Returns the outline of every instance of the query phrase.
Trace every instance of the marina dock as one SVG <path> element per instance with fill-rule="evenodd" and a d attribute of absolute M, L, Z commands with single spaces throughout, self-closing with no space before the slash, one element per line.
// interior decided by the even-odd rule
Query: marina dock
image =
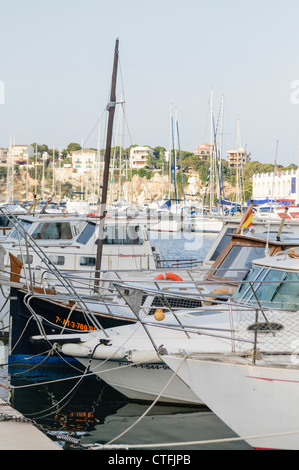
<path fill-rule="evenodd" d="M 34 425 L 31 421 L 26 419 L 23 415 L 14 409 L 11 405 L 0 399 L 0 450 L 61 450 L 57 444 L 56 444 Z"/>

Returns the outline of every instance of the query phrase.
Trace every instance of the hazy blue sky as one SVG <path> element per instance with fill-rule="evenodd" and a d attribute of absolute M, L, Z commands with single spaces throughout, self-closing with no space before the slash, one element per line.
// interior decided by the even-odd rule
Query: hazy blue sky
<path fill-rule="evenodd" d="M 240 145 L 247 146 L 255 160 L 274 162 L 276 143 L 278 139 L 278 164 L 297 163 L 299 158 L 299 104 L 291 101 L 291 84 L 299 79 L 299 0 L 150 0 L 83 0 L 1 0 L 0 57 L 0 79 L 5 86 L 5 103 L 0 105 L 0 146 L 8 147 L 11 136 L 19 144 L 36 142 L 63 148 L 69 143 L 85 141 L 85 146 L 96 146 L 98 135 L 97 121 L 108 103 L 115 41 L 119 37 L 120 67 L 117 98 L 124 92 L 127 127 L 123 140 L 124 147 L 134 144 L 169 147 L 169 109 L 171 100 L 178 113 L 181 149 L 193 151 L 196 145 L 210 140 L 209 109 L 209 94 L 212 87 L 214 98 L 214 113 L 217 120 L 222 94 L 225 101 L 224 126 L 224 152 L 236 146 L 237 117 L 240 119 Z M 119 142 L 116 130 L 118 111 L 115 117 L 115 143 Z"/>

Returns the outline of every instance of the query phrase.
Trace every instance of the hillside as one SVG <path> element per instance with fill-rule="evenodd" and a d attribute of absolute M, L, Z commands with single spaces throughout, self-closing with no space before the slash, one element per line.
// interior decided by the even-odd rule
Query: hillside
<path fill-rule="evenodd" d="M 18 200 L 24 200 L 27 192 L 27 198 L 31 200 L 36 192 L 38 198 L 52 196 L 54 191 L 56 201 L 64 198 L 81 197 L 77 194 L 82 192 L 97 199 L 98 189 L 99 184 L 97 175 L 90 171 L 83 176 L 71 168 L 64 168 L 63 163 L 70 163 L 69 153 L 64 152 L 61 168 L 55 168 L 55 180 L 53 180 L 53 172 L 49 163 L 43 171 L 41 160 L 35 168 L 31 161 L 28 177 L 25 165 L 14 165 L 14 184 L 13 199 Z M 124 170 L 120 181 L 118 169 L 114 170 L 109 187 L 110 192 L 108 198 L 109 203 L 119 199 L 141 204 L 154 200 L 158 200 L 169 196 L 175 198 L 173 171 L 171 178 L 172 182 L 169 189 L 168 165 L 166 155 L 166 150 L 162 147 L 154 147 L 154 157 L 148 156 L 147 166 L 138 170 Z M 210 166 L 209 159 L 205 163 L 197 156 L 189 152 L 181 151 L 177 163 L 176 179 L 177 183 L 177 198 L 182 199 L 184 186 L 185 199 L 190 200 L 209 202 L 209 172 Z M 246 201 L 252 197 L 252 176 L 256 173 L 272 172 L 276 169 L 274 164 L 263 163 L 252 161 L 245 164 L 240 173 L 239 178 L 242 182 L 242 188 Z M 230 200 L 234 197 L 236 178 L 236 170 L 229 168 L 227 160 L 222 160 L 222 174 L 225 197 Z M 0 201 L 4 202 L 7 198 L 7 164 L 1 164 L 0 169 Z M 122 150 L 122 162 L 128 161 L 130 148 Z M 115 169 L 118 164 L 119 146 L 113 150 L 116 156 L 115 163 Z M 279 166 L 281 171 L 297 168 L 293 163 L 287 167 Z M 73 146 L 79 144 L 69 144 Z"/>

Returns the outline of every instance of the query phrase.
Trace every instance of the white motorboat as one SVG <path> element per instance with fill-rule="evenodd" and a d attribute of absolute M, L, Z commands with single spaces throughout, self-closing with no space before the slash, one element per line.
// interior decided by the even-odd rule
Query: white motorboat
<path fill-rule="evenodd" d="M 273 232 L 268 238 L 268 233 L 256 234 L 249 231 L 247 235 L 230 233 L 237 229 L 237 224 L 231 222 L 223 229 L 200 267 L 190 268 L 181 267 L 149 270 L 139 270 L 101 271 L 100 295 L 94 294 L 94 274 L 90 274 L 90 279 L 82 277 L 81 272 L 68 274 L 63 270 L 51 278 L 44 265 L 47 276 L 46 282 L 34 285 L 34 289 L 29 289 L 24 278 L 14 276 L 14 280 L 20 283 L 12 291 L 13 300 L 10 308 L 11 340 L 11 348 L 10 355 L 11 361 L 38 356 L 40 360 L 44 359 L 44 348 L 30 342 L 29 337 L 40 334 L 40 328 L 37 319 L 43 322 L 43 327 L 46 334 L 75 332 L 97 328 L 99 321 L 104 329 L 136 321 L 136 316 L 115 289 L 112 283 L 125 280 L 128 288 L 143 288 L 148 291 L 143 296 L 140 313 L 141 316 L 153 315 L 157 308 L 174 311 L 190 309 L 197 309 L 203 305 L 207 305 L 218 300 L 226 301 L 233 293 L 251 265 L 253 259 L 264 257 L 266 248 L 271 256 L 280 251 L 298 246 L 296 235 L 284 234 L 278 242 Z M 75 288 L 75 293 L 66 295 L 62 290 L 61 280 L 66 278 Z M 255 226 L 255 231 L 264 231 L 264 226 Z M 97 324 L 89 319 L 91 315 L 97 319 Z M 59 360 L 58 356 L 52 355 L 51 361 Z M 164 291 L 170 294 L 167 299 L 163 298 Z M 78 295 L 79 291 L 83 296 L 83 301 Z"/>
<path fill-rule="evenodd" d="M 172 355 L 163 357 L 166 363 L 174 370 L 178 370 L 178 374 L 219 418 L 244 440 L 254 448 L 261 450 L 299 450 L 298 431 L 299 412 L 298 403 L 299 370 L 298 361 L 294 363 L 288 358 L 276 355 L 272 357 L 272 364 L 269 355 L 266 360 L 253 365 L 251 360 L 238 356 L 211 355 L 184 358 Z"/>
<path fill-rule="evenodd" d="M 103 332 L 95 331 L 86 335 L 48 336 L 48 340 L 57 344 L 60 352 L 75 357 L 84 365 L 109 384 L 130 398 L 147 399 L 160 396 L 161 401 L 188 402 L 191 388 L 201 402 L 205 401 L 189 381 L 186 388 L 177 388 L 176 378 L 164 391 L 163 388 L 173 375 L 165 366 L 164 355 L 176 357 L 176 365 L 185 371 L 189 356 L 195 357 L 204 354 L 235 354 L 252 355 L 253 343 L 258 336 L 258 350 L 270 356 L 274 354 L 291 355 L 294 349 L 293 342 L 297 340 L 299 329 L 299 318 L 296 313 L 299 303 L 298 288 L 294 288 L 294 282 L 299 280 L 299 259 L 294 258 L 294 250 L 289 250 L 288 254 L 282 252 L 276 256 L 258 260 L 229 302 L 200 308 L 176 312 L 157 318 L 162 312 L 157 311 L 153 317 L 148 317 L 138 323 L 107 329 Z M 121 285 L 120 292 L 137 315 L 140 310 L 140 292 Z M 185 381 L 185 376 L 173 367 L 174 372 Z M 184 363 L 180 364 L 185 355 L 187 358 Z M 39 341 L 43 338 L 35 338 Z"/>
<path fill-rule="evenodd" d="M 97 244 L 99 237 L 99 230 L 98 217 L 76 214 L 37 214 L 33 215 L 26 215 L 19 217 L 18 227 L 14 228 L 7 237 L 3 245 L 7 252 L 13 255 L 36 270 L 40 263 L 40 258 L 31 248 L 27 254 L 26 240 L 22 236 L 22 228 L 26 232 L 43 251 L 52 263 L 64 271 L 73 271 L 90 272 L 96 266 Z M 113 219 L 107 218 L 104 229 L 103 254 L 101 268 L 117 270 L 124 269 L 155 269 L 154 257 L 150 242 L 146 234 L 146 227 L 138 221 L 125 218 L 121 219 Z M 8 258 L 5 263 L 8 264 Z"/>
<path fill-rule="evenodd" d="M 253 259 L 264 257 L 266 248 L 271 256 L 280 251 L 299 246 L 299 241 L 296 235 L 284 234 L 278 242 L 275 237 L 264 234 L 226 234 L 234 228 L 231 224 L 218 238 L 218 245 L 216 242 L 201 266 L 190 268 L 176 266 L 175 268 L 157 268 L 153 270 L 136 270 L 101 271 L 99 294 L 94 293 L 94 275 L 90 272 L 90 278 L 85 274 L 63 271 L 53 274 L 44 266 L 46 281 L 40 284 L 35 283 L 34 288 L 28 291 L 27 281 L 20 276 L 13 275 L 13 280 L 19 282 L 19 288 L 13 289 L 13 301 L 11 309 L 11 344 L 14 355 L 32 357 L 43 352 L 29 343 L 29 337 L 39 333 L 36 317 L 27 325 L 34 312 L 43 320 L 46 333 L 51 334 L 55 331 L 71 332 L 80 329 L 91 329 L 95 327 L 84 311 L 96 316 L 103 328 L 117 326 L 121 323 L 136 321 L 136 317 L 126 303 L 114 289 L 113 282 L 125 281 L 127 286 L 152 290 L 145 294 L 141 306 L 141 315 L 153 315 L 157 308 L 177 310 L 197 308 L 218 300 L 227 300 L 233 293 L 251 265 Z M 66 278 L 75 288 L 75 293 L 65 296 L 61 281 Z M 165 291 L 175 294 L 164 299 L 161 295 Z M 84 298 L 84 307 L 80 306 L 79 292 Z M 187 292 L 189 297 L 180 297 Z"/>
<path fill-rule="evenodd" d="M 244 304 L 252 303 L 262 308 L 265 316 L 264 321 L 251 329 L 255 336 L 254 348 L 247 357 L 238 353 L 232 354 L 200 354 L 198 350 L 177 356 L 172 354 L 163 356 L 163 360 L 175 371 L 180 366 L 178 374 L 220 419 L 253 447 L 259 449 L 299 450 L 298 431 L 299 410 L 297 405 L 298 397 L 299 371 L 298 350 L 298 318 L 299 298 L 298 291 L 299 269 L 299 252 L 293 249 L 287 254 L 282 254 L 270 259 L 257 261 L 247 277 L 248 284 L 240 287 L 237 296 Z M 268 351 L 264 345 L 271 342 L 271 347 Z M 269 307 L 276 310 L 268 314 Z M 249 283 L 253 288 L 253 293 Z"/>

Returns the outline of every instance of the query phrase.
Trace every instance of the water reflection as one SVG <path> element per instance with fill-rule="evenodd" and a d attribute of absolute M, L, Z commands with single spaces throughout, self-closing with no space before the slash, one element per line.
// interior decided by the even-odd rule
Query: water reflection
<path fill-rule="evenodd" d="M 146 445 L 158 443 L 156 449 L 159 449 L 159 443 L 164 443 L 201 441 L 237 437 L 214 414 L 204 407 L 186 407 L 157 404 L 147 413 L 150 403 L 135 403 L 128 400 L 122 395 L 101 381 L 92 376 L 86 377 L 82 380 L 71 369 L 61 370 L 38 368 L 24 374 L 24 370 L 13 367 L 9 368 L 11 383 L 15 388 L 13 406 L 26 416 L 34 420 L 48 430 L 59 432 L 66 432 L 80 440 L 79 448 L 93 444 L 107 444 L 123 433 L 121 437 L 112 443 L 117 444 L 126 444 L 131 445 L 142 444 Z M 169 450 L 240 449 L 248 449 L 247 443 L 239 442 L 227 442 L 225 443 L 170 446 Z"/>

